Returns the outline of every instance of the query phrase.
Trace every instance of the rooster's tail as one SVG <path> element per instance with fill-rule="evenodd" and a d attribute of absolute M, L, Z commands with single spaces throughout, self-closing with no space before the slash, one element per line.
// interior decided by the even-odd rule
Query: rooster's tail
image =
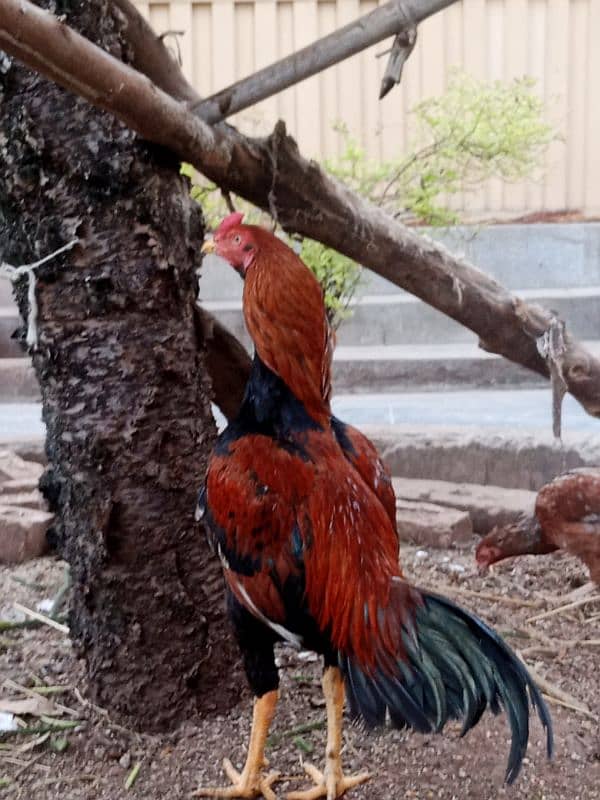
<path fill-rule="evenodd" d="M 503 709 L 507 714 L 511 730 L 512 740 L 506 773 L 506 783 L 512 783 L 518 775 L 528 743 L 530 706 L 535 709 L 546 731 L 548 757 L 552 756 L 553 742 L 551 718 L 539 691 L 523 664 L 502 639 L 481 620 L 444 598 L 421 591 L 421 602 L 416 605 L 411 624 L 403 624 L 402 631 L 403 652 L 392 664 L 387 657 L 373 669 L 362 669 L 356 657 L 339 654 L 340 667 L 344 675 L 351 714 L 369 726 L 383 724 L 388 716 L 394 728 L 411 727 L 421 732 L 439 731 L 449 719 L 463 720 L 462 736 L 477 723 L 487 707 L 496 715 Z"/>

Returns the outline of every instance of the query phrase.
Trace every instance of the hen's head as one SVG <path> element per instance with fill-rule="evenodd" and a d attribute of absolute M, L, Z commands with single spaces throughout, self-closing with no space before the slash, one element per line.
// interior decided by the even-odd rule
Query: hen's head
<path fill-rule="evenodd" d="M 480 572 L 485 572 L 493 564 L 512 554 L 505 551 L 506 546 L 507 530 L 505 529 L 496 527 L 487 535 L 483 538 L 477 547 L 475 555 L 476 562 Z"/>
<path fill-rule="evenodd" d="M 256 227 L 242 224 L 243 213 L 235 212 L 224 218 L 214 233 L 212 239 L 206 240 L 202 248 L 202 253 L 213 253 L 228 261 L 243 277 L 254 262 L 258 249 Z"/>
<path fill-rule="evenodd" d="M 484 571 L 498 561 L 515 556 L 531 554 L 540 554 L 552 551 L 553 547 L 548 547 L 542 538 L 541 529 L 536 519 L 528 515 L 524 515 L 512 524 L 496 527 L 480 541 L 475 554 L 477 564 L 480 571 Z"/>

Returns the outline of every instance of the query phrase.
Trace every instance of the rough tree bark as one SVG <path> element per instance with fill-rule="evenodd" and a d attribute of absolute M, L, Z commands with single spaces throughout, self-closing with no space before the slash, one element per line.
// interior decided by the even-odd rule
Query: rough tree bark
<path fill-rule="evenodd" d="M 146 729 L 165 728 L 203 708 L 224 707 L 237 698 L 235 661 L 223 619 L 220 569 L 210 556 L 203 533 L 193 521 L 194 503 L 214 434 L 204 346 L 207 327 L 195 311 L 197 250 L 203 236 L 202 212 L 189 200 L 187 184 L 178 176 L 178 162 L 168 151 L 146 144 L 120 122 L 17 64 L 3 60 L 0 75 L 0 253 L 11 263 L 31 262 L 77 236 L 80 244 L 38 270 L 39 347 L 32 357 L 42 390 L 49 465 L 42 487 L 58 517 L 54 535 L 59 552 L 70 564 L 73 583 L 69 619 L 72 638 L 86 661 L 92 698 L 101 705 L 125 713 Z M 123 20 L 105 0 L 63 1 L 59 8 L 69 23 L 118 58 L 128 55 L 122 35 Z M 28 315 L 26 287 L 19 284 L 16 294 L 22 315 Z"/>
<path fill-rule="evenodd" d="M 560 373 L 561 386 L 572 394 L 590 414 L 600 418 L 600 361 L 566 331 L 559 353 L 545 355 L 539 343 L 557 327 L 554 315 L 547 309 L 524 302 L 472 265 L 406 227 L 329 176 L 315 163 L 304 159 L 281 121 L 268 138 L 247 138 L 225 123 L 210 127 L 189 111 L 189 89 L 176 95 L 182 102 L 158 87 L 163 86 L 170 92 L 174 75 L 161 77 L 161 67 L 154 64 L 149 71 L 153 79 L 124 66 L 71 32 L 56 19 L 32 15 L 24 24 L 22 11 L 30 5 L 24 0 L 6 0 L 0 6 L 0 46 L 96 105 L 109 110 L 150 141 L 167 146 L 224 189 L 233 192 L 270 211 L 286 230 L 314 238 L 372 269 L 477 333 L 482 348 L 499 354 L 546 377 Z M 147 29 L 140 25 L 136 35 L 147 38 Z M 141 70 L 148 61 L 138 56 L 137 63 Z M 175 85 L 186 84 L 182 75 Z"/>

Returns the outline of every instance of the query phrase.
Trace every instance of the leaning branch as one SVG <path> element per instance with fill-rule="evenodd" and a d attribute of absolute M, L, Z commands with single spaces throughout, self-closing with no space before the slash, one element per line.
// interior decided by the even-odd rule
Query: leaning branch
<path fill-rule="evenodd" d="M 283 90 L 377 43 L 390 36 L 404 31 L 412 42 L 408 50 L 405 44 L 403 63 L 414 46 L 416 24 L 452 4 L 457 0 L 391 0 L 380 7 L 298 51 L 276 62 L 235 83 L 192 107 L 202 119 L 211 124 L 218 122 Z M 396 46 L 391 60 L 393 77 L 390 84 L 390 71 L 386 72 L 381 97 L 400 79 Z"/>
<path fill-rule="evenodd" d="M 190 162 L 225 190 L 235 192 L 258 206 L 270 210 L 286 230 L 311 237 L 358 261 L 474 331 L 479 337 L 481 346 L 547 377 L 550 369 L 538 348 L 539 339 L 556 323 L 552 314 L 541 307 L 527 304 L 469 263 L 452 255 L 447 249 L 410 230 L 345 187 L 300 154 L 294 140 L 287 135 L 282 122 L 267 139 L 247 138 L 228 125 L 220 124 L 211 128 L 191 113 L 186 105 L 170 96 L 145 77 L 93 45 L 56 18 L 24 0 L 4 0 L 0 5 L 0 47 L 32 68 L 118 117 L 145 139 L 172 149 L 181 159 Z M 567 333 L 561 369 L 568 389 L 591 415 L 600 417 L 600 361 Z"/>

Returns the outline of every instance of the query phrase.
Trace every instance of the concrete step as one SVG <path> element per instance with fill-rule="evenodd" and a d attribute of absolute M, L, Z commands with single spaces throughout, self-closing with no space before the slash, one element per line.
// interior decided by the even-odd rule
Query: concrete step
<path fill-rule="evenodd" d="M 476 343 L 475 334 L 408 293 L 363 295 L 351 304 L 352 315 L 338 327 L 337 340 L 339 346 L 359 346 L 448 343 Z M 523 290 L 516 293 L 529 303 L 538 304 L 553 310 L 568 323 L 569 330 L 579 339 L 600 339 L 600 286 L 569 289 L 551 289 Z M 250 348 L 250 340 L 245 330 L 240 300 L 226 301 L 206 301 L 202 306 L 212 313 Z"/>
<path fill-rule="evenodd" d="M 577 467 L 596 466 L 600 461 L 600 434 L 571 433 L 564 435 L 562 443 L 554 439 L 550 430 L 514 429 L 490 429 L 473 424 L 469 427 L 456 427 L 451 423 L 443 427 L 420 425 L 388 425 L 384 426 L 360 425 L 365 434 L 370 437 L 395 477 L 476 484 L 534 491 L 563 472 Z M 444 406 L 444 399 L 439 399 L 440 407 Z M 473 422 L 478 421 L 475 413 Z"/>
<path fill-rule="evenodd" d="M 0 358 L 0 402 L 35 402 L 40 400 L 40 389 L 30 359 L 21 357 L 22 358 Z"/>
<path fill-rule="evenodd" d="M 334 356 L 334 386 L 336 391 L 350 393 L 373 392 L 404 392 L 419 389 L 432 390 L 446 387 L 477 388 L 500 387 L 527 387 L 546 386 L 548 382 L 544 378 L 499 356 L 485 352 L 473 344 L 454 344 L 450 345 L 402 345 L 337 347 Z M 600 341 L 588 343 L 600 356 Z"/>
<path fill-rule="evenodd" d="M 337 347 L 334 356 L 334 388 L 337 394 L 388 393 L 458 389 L 464 390 L 514 388 L 520 389 L 547 388 L 549 383 L 542 377 L 499 356 L 488 353 L 473 345 L 412 345 L 394 346 Z M 27 402 L 39 399 L 39 387 L 30 360 L 23 358 L 0 358 L 0 402 L 19 400 Z M 586 347 L 600 358 L 600 340 L 585 342 Z"/>
<path fill-rule="evenodd" d="M 15 307 L 13 308 L 0 308 L 0 358 L 15 358 L 22 357 L 24 353 L 23 349 L 19 343 L 12 337 L 14 333 L 22 323 L 19 315 Z M 0 285 L 4 282 L 0 281 Z"/>
<path fill-rule="evenodd" d="M 361 428 L 375 443 L 396 477 L 486 485 L 535 491 L 559 474 L 569 469 L 600 464 L 600 430 L 597 420 L 585 415 L 572 398 L 566 397 L 563 443 L 554 440 L 551 431 L 550 392 L 546 390 L 521 392 L 492 391 L 431 393 L 394 396 L 339 396 L 334 398 L 334 410 L 342 419 Z M 15 448 L 23 457 L 43 461 L 42 445 L 45 433 L 40 403 L 0 404 L 0 445 Z M 434 501 L 441 502 L 439 491 Z"/>
<path fill-rule="evenodd" d="M 14 308 L 15 306 L 13 296 L 12 285 L 11 281 L 0 277 L 0 309 L 7 308 Z"/>
<path fill-rule="evenodd" d="M 408 390 L 402 393 L 334 394 L 332 406 L 334 413 L 342 419 L 356 426 L 371 425 L 411 426 L 422 431 L 444 427 L 462 428 L 467 431 L 493 430 L 516 437 L 522 432 L 537 431 L 547 433 L 551 438 L 552 424 L 552 403 L 550 386 L 546 384 L 545 388 L 523 389 L 492 388 L 467 390 L 446 387 L 435 391 Z M 600 422 L 588 414 L 571 395 L 566 395 L 563 404 L 563 435 L 568 438 L 571 434 L 593 436 L 600 444 Z M 493 481 L 474 479 L 473 483 L 488 483 Z M 600 450 L 597 461 L 600 465 Z"/>
<path fill-rule="evenodd" d="M 443 244 L 452 252 L 467 259 L 509 289 L 534 289 L 541 286 L 557 289 L 566 286 L 575 288 L 600 284 L 600 223 L 561 223 L 557 224 L 520 224 L 477 226 L 459 226 L 448 228 L 414 228 L 415 232 L 427 235 Z M 205 301 L 241 299 L 243 285 L 238 275 L 224 262 L 213 256 L 204 259 L 200 283 L 200 298 Z M 366 270 L 357 295 L 392 294 L 399 292 L 396 285 Z"/>

